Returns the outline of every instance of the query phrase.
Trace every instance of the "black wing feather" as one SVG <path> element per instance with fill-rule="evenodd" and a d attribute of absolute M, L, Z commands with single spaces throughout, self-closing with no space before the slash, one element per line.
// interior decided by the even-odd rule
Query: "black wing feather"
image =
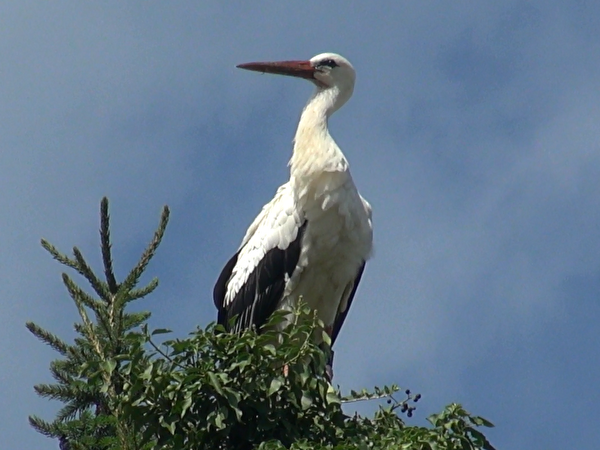
<path fill-rule="evenodd" d="M 218 323 L 223 325 L 230 331 L 239 332 L 253 326 L 259 329 L 276 309 L 283 295 L 287 278 L 291 276 L 296 267 L 300 255 L 302 239 L 307 223 L 306 220 L 298 231 L 296 239 L 285 249 L 274 248 L 268 251 L 250 275 L 231 303 L 225 307 L 224 301 L 228 283 L 232 272 L 237 262 L 239 251 L 227 263 L 220 275 L 213 291 L 214 302 L 218 310 Z M 229 322 L 236 317 L 233 325 Z"/>
<path fill-rule="evenodd" d="M 238 250 L 230 259 L 222 270 L 216 283 L 213 290 L 213 297 L 214 303 L 216 307 L 219 312 L 223 309 L 223 303 L 227 288 L 227 284 L 231 275 L 233 269 L 237 263 L 239 252 Z"/>
<path fill-rule="evenodd" d="M 359 270 L 355 279 L 353 288 L 349 296 L 347 304 L 345 311 L 338 314 L 335 319 L 333 326 L 331 338 L 332 347 L 339 333 L 348 313 L 362 276 L 365 267 L 365 263 L 364 261 Z"/>

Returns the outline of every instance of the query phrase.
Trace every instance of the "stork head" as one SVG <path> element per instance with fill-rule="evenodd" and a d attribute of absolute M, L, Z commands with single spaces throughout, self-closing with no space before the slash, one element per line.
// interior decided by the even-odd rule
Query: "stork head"
<path fill-rule="evenodd" d="M 350 94 L 353 90 L 355 79 L 355 70 L 349 61 L 340 55 L 333 53 L 322 53 L 310 59 L 309 63 L 314 68 L 313 77 L 317 86 L 325 88 L 330 87 L 337 87 L 343 90 L 350 90 Z"/>
<path fill-rule="evenodd" d="M 238 68 L 266 73 L 277 74 L 297 77 L 307 79 L 314 83 L 320 91 L 330 90 L 335 92 L 335 105 L 333 109 L 337 109 L 350 98 L 353 92 L 355 80 L 355 70 L 349 61 L 340 55 L 333 53 L 322 53 L 308 60 L 279 61 L 275 62 L 256 62 L 240 64 Z"/>

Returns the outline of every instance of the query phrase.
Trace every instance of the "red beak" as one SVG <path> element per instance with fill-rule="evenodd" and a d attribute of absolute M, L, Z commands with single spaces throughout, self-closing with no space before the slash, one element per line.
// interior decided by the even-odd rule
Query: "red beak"
<path fill-rule="evenodd" d="M 238 68 L 266 73 L 277 74 L 298 77 L 308 79 L 314 79 L 315 70 L 309 61 L 281 61 L 277 62 L 254 62 L 241 64 L 237 65 Z"/>

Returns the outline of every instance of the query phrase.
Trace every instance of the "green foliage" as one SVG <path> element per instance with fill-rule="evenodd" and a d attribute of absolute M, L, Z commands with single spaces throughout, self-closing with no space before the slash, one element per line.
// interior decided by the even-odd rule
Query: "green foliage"
<path fill-rule="evenodd" d="M 149 331 L 146 322 L 150 313 L 130 313 L 125 310 L 129 303 L 150 293 L 158 285 L 155 279 L 147 287 L 137 288 L 138 281 L 161 241 L 168 219 L 168 209 L 164 210 L 158 230 L 139 262 L 122 283 L 118 283 L 112 268 L 107 199 L 101 203 L 101 243 L 104 272 L 103 280 L 95 275 L 76 247 L 71 259 L 43 240 L 42 244 L 56 260 L 78 272 L 89 282 L 96 296 L 89 295 L 64 273 L 63 281 L 80 314 L 81 322 L 74 325 L 79 336 L 70 345 L 32 322 L 26 325 L 33 334 L 60 354 L 62 358 L 51 362 L 50 371 L 57 383 L 36 385 L 38 395 L 62 401 L 63 405 L 51 423 L 32 415 L 29 422 L 37 431 L 59 440 L 61 449 L 145 449 L 221 449 L 225 450 L 344 449 L 494 450 L 479 428 L 493 426 L 484 419 L 470 414 L 457 404 L 448 405 L 440 414 L 430 416 L 431 427 L 408 426 L 399 414 L 411 416 L 420 397 L 407 390 L 402 401 L 395 400 L 400 388 L 394 386 L 354 392 L 344 397 L 326 380 L 325 371 L 330 349 L 316 346 L 312 337 L 323 330 L 314 313 L 302 304 L 293 314 L 294 321 L 282 332 L 274 331 L 283 320 L 283 313 L 275 313 L 260 334 L 253 329 L 234 335 L 213 324 L 204 329 L 198 329 L 185 339 L 176 339 L 157 344 L 156 337 L 170 331 L 162 329 Z M 372 417 L 347 416 L 342 409 L 343 404 L 374 399 L 388 399 Z"/>
<path fill-rule="evenodd" d="M 124 401 L 129 407 L 125 409 L 138 428 L 143 430 L 145 441 L 155 440 L 160 448 L 229 448 L 233 449 L 252 448 L 267 440 L 275 439 L 287 446 L 300 439 L 321 442 L 334 441 L 346 418 L 340 407 L 341 399 L 324 375 L 326 362 L 325 354 L 313 343 L 311 337 L 317 326 L 315 317 L 305 308 L 296 313 L 296 323 L 282 333 L 267 331 L 261 334 L 249 330 L 239 335 L 227 333 L 221 326 L 210 326 L 205 330 L 197 330 L 189 339 L 168 341 L 164 345 L 164 351 L 156 346 L 155 354 L 148 354 L 145 349 L 152 337 L 147 331 L 139 336 L 137 347 L 123 369 L 129 383 L 126 387 Z M 269 324 L 269 330 L 283 316 L 276 313 Z"/>
<path fill-rule="evenodd" d="M 301 306 L 295 313 L 295 322 L 281 333 L 272 331 L 281 319 L 281 314 L 276 314 L 261 335 L 250 329 L 239 335 L 229 334 L 220 326 L 211 325 L 205 330 L 196 330 L 189 339 L 165 341 L 161 347 L 153 342 L 153 334 L 144 329 L 132 346 L 131 360 L 123 364 L 123 372 L 127 379 L 122 400 L 128 406 L 123 410 L 135 428 L 143 433 L 141 442 L 163 449 L 306 449 L 369 449 L 376 448 L 494 450 L 477 426 L 492 426 L 484 419 L 469 414 L 460 405 L 452 404 L 441 413 L 430 417 L 433 428 L 407 426 L 397 413 L 404 412 L 411 415 L 420 396 L 405 392 L 407 398 L 398 402 L 394 397 L 399 389 L 395 386 L 352 393 L 344 398 L 325 378 L 326 355 L 310 338 L 321 328 L 314 314 L 305 306 Z M 372 419 L 359 416 L 347 417 L 341 406 L 347 402 L 387 398 L 388 404 L 379 408 Z M 150 353 L 146 350 L 148 344 L 155 350 Z"/>

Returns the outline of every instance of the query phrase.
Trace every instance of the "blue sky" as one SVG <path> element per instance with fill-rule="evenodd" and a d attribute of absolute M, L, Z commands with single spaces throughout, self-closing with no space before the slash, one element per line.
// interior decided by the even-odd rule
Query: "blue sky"
<path fill-rule="evenodd" d="M 27 424 L 28 413 L 50 418 L 58 405 L 36 397 L 31 386 L 51 380 L 47 369 L 55 354 L 29 335 L 23 324 L 30 319 L 66 338 L 71 336 L 76 312 L 59 280 L 62 268 L 40 249 L 41 236 L 66 251 L 76 244 L 98 268 L 98 207 L 102 195 L 110 197 L 116 267 L 121 278 L 136 260 L 154 230 L 163 203 L 172 207 L 172 219 L 162 246 L 147 274 L 160 277 L 160 288 L 140 305 L 153 311 L 152 325 L 173 328 L 179 336 L 216 318 L 211 296 L 212 284 L 257 212 L 287 177 L 286 166 L 299 113 L 313 87 L 304 81 L 239 71 L 233 66 L 246 61 L 308 58 L 325 51 L 339 52 L 351 61 L 359 74 L 353 99 L 329 121 L 332 133 L 346 154 L 360 190 L 373 206 L 376 250 L 336 348 L 336 381 L 345 390 L 394 382 L 423 394 L 413 424 L 454 400 L 498 425 L 488 434 L 499 449 L 596 448 L 600 394 L 600 39 L 600 3 L 589 1 L 464 1 L 298 2 L 161 2 L 4 2 L 0 7 L 0 100 L 0 268 L 3 275 L 0 285 L 0 420 L 3 449 L 56 449 L 56 443 L 35 433 Z"/>

